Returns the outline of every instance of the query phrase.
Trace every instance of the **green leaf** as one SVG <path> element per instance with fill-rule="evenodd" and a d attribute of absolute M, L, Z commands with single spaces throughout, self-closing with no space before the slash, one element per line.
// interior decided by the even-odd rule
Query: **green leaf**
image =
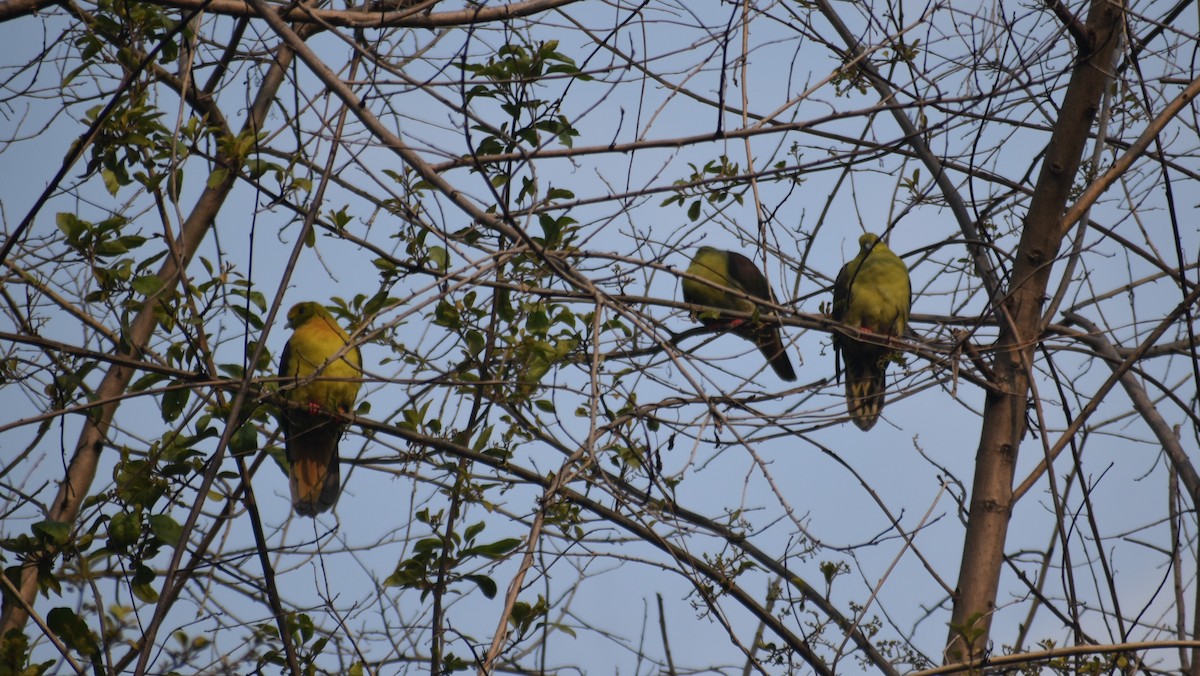
<path fill-rule="evenodd" d="M 526 328 L 531 334 L 543 335 L 547 333 L 550 327 L 550 321 L 549 316 L 543 311 L 539 310 L 530 313 L 526 324 Z"/>
<path fill-rule="evenodd" d="M 506 538 L 490 544 L 478 545 L 467 549 L 462 552 L 462 557 L 477 555 L 494 560 L 503 557 L 522 545 L 524 540 L 517 538 Z"/>
<path fill-rule="evenodd" d="M 232 453 L 239 455 L 249 453 L 257 449 L 258 445 L 258 430 L 251 422 L 247 421 L 236 430 L 231 437 L 229 446 Z"/>
<path fill-rule="evenodd" d="M 304 644 L 311 640 L 315 632 L 315 626 L 310 617 L 306 613 L 301 613 L 296 618 L 296 626 Z"/>
<path fill-rule="evenodd" d="M 131 546 L 137 543 L 141 532 L 141 520 L 138 512 L 119 512 L 110 519 L 108 526 L 108 547 L 118 552 L 126 551 Z"/>
<path fill-rule="evenodd" d="M 228 170 L 223 168 L 218 168 L 211 173 L 208 179 L 206 187 L 210 189 L 216 189 L 225 181 L 228 175 Z"/>
<path fill-rule="evenodd" d="M 418 541 L 414 546 L 413 551 L 417 554 L 435 552 L 441 550 L 443 546 L 443 540 L 439 537 L 429 537 Z"/>
<path fill-rule="evenodd" d="M 147 240 L 147 238 L 139 235 L 124 235 L 116 239 L 117 243 L 126 251 L 141 247 Z M 122 218 L 119 223 L 124 225 L 125 221 Z M 117 219 L 109 219 L 113 220 Z"/>
<path fill-rule="evenodd" d="M 81 236 L 87 230 L 88 224 L 80 219 L 75 214 L 64 212 L 60 212 L 56 214 L 56 223 L 60 230 L 66 235 L 68 243 L 76 246 Z"/>
<path fill-rule="evenodd" d="M 94 248 L 95 255 L 103 257 L 117 256 L 128 252 L 128 248 L 118 239 L 97 243 Z"/>
<path fill-rule="evenodd" d="M 148 297 L 155 295 L 164 287 L 164 283 L 157 275 L 145 275 L 134 279 L 131 283 L 133 290 L 143 296 Z"/>
<path fill-rule="evenodd" d="M 244 165 L 246 172 L 255 178 L 259 178 L 269 171 L 278 168 L 276 165 L 261 159 L 256 158 L 246 159 L 246 161 Z"/>
<path fill-rule="evenodd" d="M 482 451 L 486 446 L 494 430 L 494 426 L 488 424 L 477 437 L 472 447 L 474 451 Z"/>
<path fill-rule="evenodd" d="M 16 676 L 39 676 L 50 672 L 50 667 L 55 664 L 54 660 L 41 663 L 35 663 L 30 660 L 29 651 L 30 647 L 28 638 L 18 630 L 12 630 L 0 640 L 0 673 Z"/>
<path fill-rule="evenodd" d="M 469 330 L 465 335 L 465 340 L 467 344 L 468 353 L 473 357 L 477 357 L 482 351 L 486 344 L 485 338 L 481 332 L 474 330 Z"/>
<path fill-rule="evenodd" d="M 120 182 L 115 172 L 109 169 L 101 170 L 101 174 L 106 189 L 111 195 L 115 196 L 120 188 Z"/>
<path fill-rule="evenodd" d="M 511 290 L 507 288 L 502 288 L 497 291 L 495 304 L 497 313 L 500 319 L 506 322 L 510 322 L 514 320 L 516 316 L 514 307 L 511 298 Z"/>
<path fill-rule="evenodd" d="M 31 527 L 32 531 L 44 540 L 57 546 L 65 545 L 70 540 L 71 530 L 71 523 L 45 520 L 40 522 L 34 523 Z"/>
<path fill-rule="evenodd" d="M 567 634 L 573 638 L 577 638 L 576 632 L 570 627 L 564 624 L 556 623 L 546 623 L 546 626 L 563 632 Z"/>
<path fill-rule="evenodd" d="M 172 388 L 165 391 L 162 398 L 161 407 L 162 417 L 165 423 L 173 421 L 179 417 L 187 403 L 190 393 L 190 389 L 183 387 L 174 387 L 182 384 L 178 381 L 171 381 Z"/>
<path fill-rule="evenodd" d="M 459 328 L 461 322 L 458 310 L 454 304 L 444 299 L 439 302 L 435 310 L 434 317 L 435 324 L 448 328 L 455 329 Z"/>
<path fill-rule="evenodd" d="M 255 330 L 261 330 L 264 325 L 262 318 L 251 310 L 242 305 L 231 305 L 230 308 L 235 314 L 242 318 Z"/>
<path fill-rule="evenodd" d="M 464 579 L 474 582 L 479 588 L 486 598 L 490 599 L 494 598 L 498 590 L 496 582 L 489 577 L 482 575 L 473 574 L 464 576 Z"/>
<path fill-rule="evenodd" d="M 167 379 L 164 375 L 157 373 L 147 373 L 134 382 L 128 389 L 132 392 L 141 392 L 156 384 Z"/>
<path fill-rule="evenodd" d="M 399 568 L 386 578 L 383 583 L 385 587 L 398 587 L 407 588 L 412 584 L 413 578 L 411 572 L 404 568 Z"/>
<path fill-rule="evenodd" d="M 556 246 L 560 243 L 562 231 L 561 225 L 559 221 L 547 214 L 541 214 L 539 218 L 539 223 L 542 229 L 545 242 L 547 246 Z"/>
<path fill-rule="evenodd" d="M 182 537 L 182 528 L 171 516 L 164 514 L 154 515 L 149 517 L 149 522 L 151 530 L 156 536 L 172 547 L 177 547 Z"/>
<path fill-rule="evenodd" d="M 135 569 L 134 575 L 130 584 L 130 588 L 135 597 L 146 603 L 156 603 L 159 597 L 158 591 L 151 584 L 155 578 L 155 572 L 143 564 L 138 564 Z"/>
<path fill-rule="evenodd" d="M 238 379 L 244 375 L 245 371 L 244 367 L 240 364 L 225 363 L 217 365 L 218 371 L 231 378 Z"/>
<path fill-rule="evenodd" d="M 440 271 L 444 271 L 448 269 L 449 265 L 449 256 L 447 251 L 443 247 L 437 246 L 431 246 L 428 251 L 428 257 L 431 264 L 434 269 Z"/>
<path fill-rule="evenodd" d="M 351 221 L 351 217 L 347 210 L 349 206 L 343 206 L 342 208 L 336 211 L 331 210 L 329 218 L 332 222 L 339 230 L 344 228 Z"/>
<path fill-rule="evenodd" d="M 464 532 L 464 540 L 468 542 L 472 540 L 481 532 L 485 529 L 486 525 L 484 522 L 479 522 L 468 527 Z"/>
<path fill-rule="evenodd" d="M 95 635 L 84 621 L 71 608 L 59 607 L 49 611 L 46 616 L 47 625 L 59 638 L 62 642 L 82 655 L 89 657 L 98 656 L 99 650 L 99 644 Z"/>

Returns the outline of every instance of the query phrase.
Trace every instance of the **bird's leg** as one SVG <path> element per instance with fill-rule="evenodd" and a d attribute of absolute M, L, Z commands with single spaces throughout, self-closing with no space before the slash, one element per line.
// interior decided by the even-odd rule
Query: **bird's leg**
<path fill-rule="evenodd" d="M 323 408 L 318 403 L 309 401 L 307 406 L 309 415 L 317 415 L 323 412 Z"/>

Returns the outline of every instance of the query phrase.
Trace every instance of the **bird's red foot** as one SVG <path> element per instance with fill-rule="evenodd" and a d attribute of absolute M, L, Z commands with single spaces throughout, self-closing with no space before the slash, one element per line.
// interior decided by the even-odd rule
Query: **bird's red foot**
<path fill-rule="evenodd" d="M 308 402 L 308 413 L 312 415 L 317 415 L 323 412 L 322 407 L 318 403 L 314 402 Z"/>

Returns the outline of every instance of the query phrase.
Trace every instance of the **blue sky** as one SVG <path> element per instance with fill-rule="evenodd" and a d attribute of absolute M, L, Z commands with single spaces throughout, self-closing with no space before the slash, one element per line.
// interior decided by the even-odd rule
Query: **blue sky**
<path fill-rule="evenodd" d="M 580 225 L 578 268 L 607 293 L 681 301 L 676 275 L 699 243 L 739 250 L 762 263 L 758 219 L 765 213 L 766 272 L 776 292 L 801 318 L 819 316 L 832 277 L 856 252 L 859 233 L 890 231 L 890 245 L 911 265 L 916 333 L 935 342 L 986 311 L 977 278 L 965 273 L 960 230 L 917 162 L 896 152 L 875 154 L 843 171 L 859 151 L 852 139 L 895 145 L 899 132 L 887 116 L 869 113 L 878 96 L 837 91 L 827 80 L 840 62 L 819 42 L 829 27 L 791 5 L 768 5 L 751 22 L 748 69 L 739 70 L 740 31 L 720 42 L 733 8 L 651 5 L 642 13 L 587 3 L 544 16 L 529 35 L 562 40 L 559 49 L 596 78 L 572 83 L 562 112 L 580 132 L 575 148 L 689 137 L 754 126 L 697 98 L 740 107 L 744 91 L 749 112 L 801 128 L 736 138 L 538 160 L 522 174 L 576 194 L 569 213 Z M 869 434 L 843 422 L 844 402 L 827 333 L 790 325 L 784 332 L 800 378 L 790 386 L 775 379 L 751 344 L 733 336 L 690 338 L 674 365 L 663 353 L 605 362 L 597 389 L 579 365 L 559 365 L 546 378 L 558 416 L 543 415 L 537 428 L 575 449 L 603 419 L 572 415 L 597 400 L 614 407 L 635 393 L 639 404 L 660 403 L 661 429 L 635 423 L 628 433 L 655 451 L 680 505 L 721 522 L 736 513 L 755 544 L 822 589 L 821 562 L 847 563 L 829 596 L 847 615 L 879 588 L 867 618 L 886 613 L 881 636 L 906 639 L 937 663 L 949 615 L 941 583 L 955 585 L 963 531 L 957 502 L 970 487 L 983 395 L 951 367 L 910 356 L 906 367 L 892 366 L 885 418 Z M 976 166 L 980 175 L 952 179 L 965 196 L 997 198 L 990 221 L 1000 261 L 1011 253 L 1028 199 L 986 172 L 1028 188 L 1063 86 L 1064 50 L 1045 12 L 996 7 L 1014 22 L 1008 32 L 950 7 L 846 5 L 846 18 L 867 40 L 881 41 L 887 10 L 923 48 L 915 75 L 894 66 L 910 116 L 928 125 L 932 147 L 945 161 Z M 351 433 L 342 443 L 344 494 L 336 510 L 312 522 L 290 516 L 285 475 L 268 461 L 253 479 L 283 597 L 340 638 L 351 636 L 373 661 L 422 652 L 431 605 L 416 592 L 378 586 L 425 532 L 411 514 L 447 506 L 436 463 L 397 460 L 414 449 L 398 440 Z M 657 673 L 659 665 L 637 660 L 638 649 L 660 658 L 656 594 L 662 594 L 676 666 L 740 671 L 744 660 L 722 623 L 747 645 L 757 623 L 730 598 L 720 599 L 715 615 L 697 607 L 690 580 L 668 557 L 605 523 L 588 522 L 582 544 L 548 536 L 521 600 L 552 599 L 551 620 L 576 628 L 548 641 L 547 665 L 579 665 L 590 673 Z M 1101 550 L 1112 558 L 1124 616 L 1148 604 L 1155 622 L 1172 600 L 1157 589 L 1164 569 L 1166 472 L 1159 450 L 1119 389 L 1107 397 L 1080 442 L 1083 477 L 1104 545 L 1089 542 L 1077 479 L 1066 505 L 1072 514 L 1071 560 L 1086 607 L 1110 606 L 1096 566 L 1082 564 Z M 369 34 L 400 68 L 354 76 L 373 113 L 431 163 L 468 151 L 453 57 L 462 50 L 481 61 L 513 36 L 485 25 L 464 45 L 461 32 L 436 40 L 432 31 L 382 31 Z M 1130 347 L 1182 298 L 1177 285 L 1141 281 L 1155 269 L 1097 230 L 1089 231 L 1064 305 L 1108 293 L 1106 301 L 1081 309 Z M 273 299 L 300 226 L 294 213 L 242 183 L 235 189 L 202 253 Z M 375 252 L 321 231 L 287 283 L 280 304 L 374 293 L 380 287 Z M 414 404 L 428 403 L 447 428 L 465 423 L 469 408 L 452 387 L 435 388 L 378 340 L 363 344 L 371 418 L 387 422 Z M 1091 217 L 1177 266 L 1161 184 L 1153 165 L 1142 165 L 1098 206 Z M 18 224 L 80 130 L 81 103 L 40 136 L 0 148 L 11 178 L 0 191 L 6 230 Z M 426 276 L 401 279 L 389 292 L 404 302 L 374 319 L 405 350 L 453 365 L 463 349 L 430 321 L 441 290 Z M 758 181 L 757 195 L 738 180 L 742 201 L 708 205 L 695 223 L 680 206 L 662 206 L 674 183 L 724 154 L 744 172 L 784 162 L 801 181 Z M 213 637 L 228 655 L 240 653 L 238 622 L 266 622 L 267 607 L 214 584 L 191 589 L 166 626 Z M 94 179 L 43 208 L 26 239 L 57 251 L 54 212 L 71 211 L 91 220 L 122 212 L 148 237 L 162 234 L 160 220 L 145 197 L 128 189 L 112 199 Z M 302 148 L 324 163 L 329 120 L 340 105 L 300 66 L 299 88 L 281 93 L 267 143 L 285 155 L 298 146 L 281 117 L 301 101 Z M 337 179 L 377 197 L 399 189 L 389 175 L 405 167 L 352 121 L 335 166 Z M 404 260 L 403 222 L 336 184 L 321 207 L 323 215 L 346 206 L 349 234 Z M 463 522 L 487 521 L 486 538 L 524 537 L 541 491 L 519 486 L 488 491 L 489 507 L 470 505 Z M 647 346 L 694 325 L 683 311 L 657 304 L 600 307 L 604 319 L 636 317 L 653 329 L 611 335 L 598 346 L 602 353 Z M 465 584 L 447 610 L 456 654 L 490 640 L 502 607 Z M 65 415 L 16 475 L 45 502 L 77 433 L 78 419 Z M 1015 508 L 1007 551 L 1044 550 L 1056 519 L 1045 476 Z M 638 508 L 598 479 L 589 491 L 698 556 L 727 555 L 725 544 Z M 250 595 L 257 572 L 248 523 L 243 517 L 220 540 L 227 567 L 213 576 Z M 154 401 L 144 396 L 122 404 L 114 443 L 141 450 L 166 430 Z M 1082 396 L 1067 397 L 1073 415 L 1110 372 L 1102 363 L 1071 353 L 1079 344 L 1059 338 L 1054 365 Z M 1022 482 L 1065 424 L 1052 381 L 1040 379 L 1047 430 L 1024 441 L 1016 474 Z M 1013 640 L 1029 606 L 1021 584 L 1006 571 L 993 636 L 996 647 Z M 247 329 L 231 311 L 208 314 L 217 362 L 241 363 Z M 105 351 L 109 346 L 65 313 L 45 309 L 44 337 Z M 220 102 L 238 126 L 262 68 L 238 63 Z M 1191 403 L 1196 389 L 1186 358 L 1176 356 L 1148 361 L 1149 372 Z M 40 48 L 42 23 L 31 17 L 0 24 L 0 37 L 22 48 L 16 64 Z M 18 97 L 0 123 L 11 137 L 57 104 Z M 559 471 L 563 456 L 543 442 L 522 443 L 514 461 L 543 473 Z M 471 223 L 448 199 L 425 196 L 427 221 L 450 233 Z M 481 176 L 459 167 L 442 175 L 483 208 L 496 201 Z M 457 274 L 477 274 L 489 247 L 442 241 Z M 12 421 L 40 412 L 37 387 L 0 389 Z M 175 225 L 203 186 L 205 167 L 197 159 L 187 166 L 184 196 L 167 214 Z M 1190 172 L 1195 143 L 1186 117 L 1164 135 Z M 1182 224 L 1194 221 L 1195 185 L 1181 170 L 1173 185 Z M 336 70 L 350 58 L 346 42 L 324 34 L 312 46 Z M 1042 611 L 1028 640 L 1071 640 L 1061 623 Z M 79 268 L 68 259 L 43 267 L 65 293 Z M 1109 134 L 1129 141 L 1144 121 L 1131 113 L 1115 116 Z M 39 515 L 27 505 L 5 521 L 4 536 L 24 531 Z M 663 74 L 664 82 L 641 76 L 605 48 L 614 48 Z M 1193 267 L 1200 238 L 1193 227 L 1180 233 L 1186 265 Z M 910 532 L 931 573 L 891 530 L 891 516 Z M 749 409 L 702 402 L 729 395 L 762 394 Z M 497 106 L 475 99 L 476 123 L 504 123 Z M 3 432 L 4 448 L 22 448 L 34 431 L 28 425 Z M 511 558 L 486 570 L 504 590 L 517 565 Z M 958 66 L 972 48 L 994 67 L 971 74 Z M 740 579 L 761 599 L 771 576 L 753 570 Z M 1192 76 L 1167 55 L 1151 63 L 1164 76 Z M 578 21 L 598 34 L 621 25 L 603 46 L 571 29 Z M 1084 611 L 1084 627 L 1114 641 L 1098 612 Z M 231 22 L 210 16 L 205 34 L 224 40 Z M 1061 600 L 1061 545 L 1047 594 Z M 288 334 L 278 321 L 266 343 L 278 355 Z M 588 452 L 609 471 L 608 436 Z M 169 125 L 177 103 L 170 94 L 155 91 Z M 184 492 L 172 512 L 180 522 L 196 495 Z M 980 90 L 998 92 L 991 109 L 970 99 Z M 801 557 L 800 530 L 823 546 Z M 1069 451 L 1054 468 L 1059 487 L 1071 466 Z M 98 304 L 91 311 L 110 328 L 116 317 Z M 1182 413 L 1163 401 L 1164 415 L 1188 427 Z M 1138 628 L 1131 638 L 1162 638 L 1159 629 Z M 1022 75 L 1017 51 L 1040 66 Z M 642 490 L 651 479 L 634 471 L 626 478 Z M 551 100 L 565 80 L 534 92 Z M 984 322 L 977 334 L 985 345 L 995 331 Z M 573 302 L 576 314 L 596 310 L 594 303 Z M 129 603 L 118 587 L 103 601 Z M 1192 585 L 1195 565 L 1189 557 L 1183 580 Z M 535 219 L 517 223 L 540 235 Z M 323 610 L 319 590 L 334 600 Z"/>

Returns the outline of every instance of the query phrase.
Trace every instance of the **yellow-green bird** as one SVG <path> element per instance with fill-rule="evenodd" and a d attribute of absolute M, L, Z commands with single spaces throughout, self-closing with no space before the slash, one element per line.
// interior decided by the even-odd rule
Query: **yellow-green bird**
<path fill-rule="evenodd" d="M 317 302 L 301 302 L 289 309 L 287 326 L 294 330 L 283 351 L 280 364 L 281 396 L 304 408 L 288 406 L 281 414 L 286 453 L 290 466 L 290 485 L 293 507 L 298 514 L 312 517 L 333 507 L 340 494 L 338 443 L 348 423 L 346 416 L 352 410 L 361 384 L 361 356 L 357 347 L 345 349 L 350 338 L 328 311 Z"/>
<path fill-rule="evenodd" d="M 726 287 L 767 302 L 774 302 L 774 297 L 766 279 L 752 261 L 739 253 L 703 246 L 698 249 L 686 272 L 720 287 Z M 762 308 L 759 321 L 741 317 L 701 316 L 700 321 L 707 326 L 727 330 L 756 344 L 778 376 L 785 381 L 795 381 L 796 375 L 781 338 L 781 325 L 776 317 L 768 316 L 769 309 Z M 751 313 L 759 307 L 757 303 L 695 279 L 684 278 L 682 282 L 684 302 L 715 308 Z"/>
<path fill-rule="evenodd" d="M 907 266 L 875 234 L 867 233 L 859 238 L 860 252 L 842 268 L 834 283 L 832 319 L 867 333 L 877 334 L 881 340 L 902 336 L 906 331 L 911 305 L 911 289 Z M 889 347 L 859 340 L 834 332 L 833 341 L 845 364 L 846 396 L 849 415 L 856 425 L 864 431 L 871 429 L 877 421 L 885 403 L 885 373 L 892 351 Z"/>

